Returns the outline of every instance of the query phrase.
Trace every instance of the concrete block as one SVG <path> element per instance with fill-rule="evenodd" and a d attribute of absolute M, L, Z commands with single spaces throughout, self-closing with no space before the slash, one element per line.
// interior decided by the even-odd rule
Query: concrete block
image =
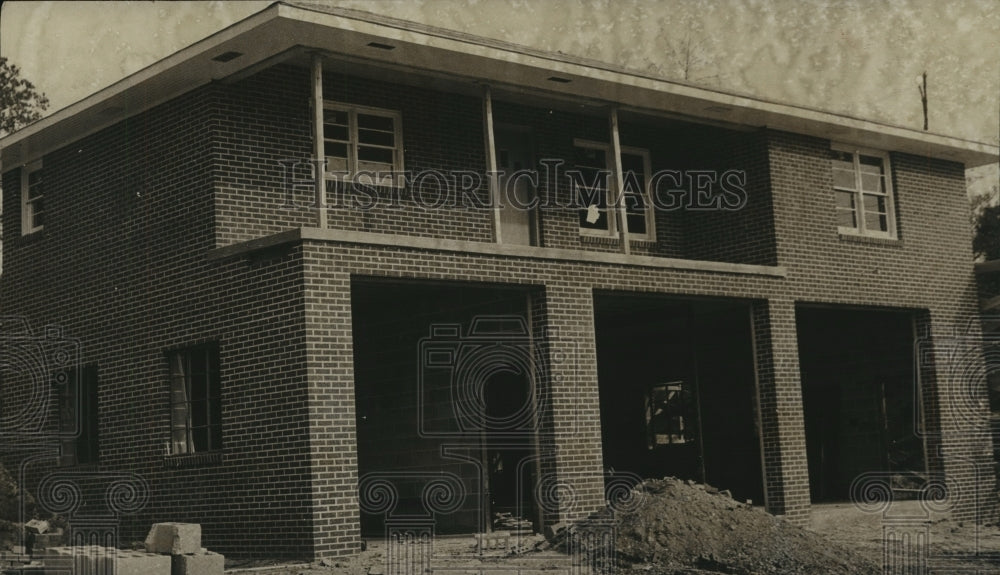
<path fill-rule="evenodd" d="M 171 575 L 171 556 L 128 550 L 119 550 L 116 557 L 116 568 L 115 575 Z"/>
<path fill-rule="evenodd" d="M 65 544 L 65 537 L 61 529 L 57 529 L 43 534 L 35 535 L 33 540 L 32 551 L 33 554 L 52 547 L 58 547 Z"/>
<path fill-rule="evenodd" d="M 80 546 L 78 547 L 56 547 L 47 549 L 42 559 L 44 575 L 171 575 L 171 557 L 166 555 L 147 553 L 139 551 L 121 550 L 96 546 Z"/>
<path fill-rule="evenodd" d="M 201 529 L 199 524 L 175 523 L 158 523 L 153 525 L 145 541 L 146 552 L 176 555 L 198 553 L 201 549 Z"/>
<path fill-rule="evenodd" d="M 220 554 L 207 551 L 203 553 L 179 555 L 172 556 L 172 568 L 171 575 L 223 575 L 224 569 L 224 556 Z"/>
<path fill-rule="evenodd" d="M 33 519 L 24 524 L 26 529 L 29 533 L 39 534 L 43 534 L 47 532 L 50 527 L 49 523 L 44 520 Z"/>

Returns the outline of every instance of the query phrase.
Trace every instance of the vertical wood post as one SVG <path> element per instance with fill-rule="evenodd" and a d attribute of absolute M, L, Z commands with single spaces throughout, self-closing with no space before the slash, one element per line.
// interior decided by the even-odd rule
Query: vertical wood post
<path fill-rule="evenodd" d="M 324 109 L 323 86 L 322 55 L 313 52 L 312 57 L 312 94 L 314 129 L 314 168 L 317 217 L 317 227 L 323 229 L 327 228 L 326 196 L 325 173 L 326 165 L 324 145 L 324 120 L 323 115 Z"/>

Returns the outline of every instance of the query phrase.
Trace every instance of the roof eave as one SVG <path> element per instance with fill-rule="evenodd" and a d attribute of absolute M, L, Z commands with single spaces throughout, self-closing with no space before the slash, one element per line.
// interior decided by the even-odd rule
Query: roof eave
<path fill-rule="evenodd" d="M 581 58 L 531 49 L 504 42 L 348 9 L 311 7 L 277 3 L 7 137 L 0 139 L 0 165 L 13 167 L 212 81 L 232 76 L 303 44 L 335 57 L 339 54 L 370 59 L 373 65 L 390 64 L 486 83 L 512 85 L 568 97 L 581 95 L 638 109 L 666 111 L 704 120 L 775 129 L 815 136 L 839 142 L 949 160 L 973 167 L 998 162 L 1000 150 L 997 146 L 835 114 L 829 112 L 696 87 Z M 244 56 L 224 64 L 210 59 L 229 50 L 240 51 Z M 398 47 L 390 52 L 367 48 L 372 39 Z M 549 81 L 554 75 L 570 81 L 561 83 Z"/>

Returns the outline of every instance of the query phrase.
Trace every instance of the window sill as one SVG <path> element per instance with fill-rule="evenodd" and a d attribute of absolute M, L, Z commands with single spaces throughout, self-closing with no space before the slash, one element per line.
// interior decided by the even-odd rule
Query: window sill
<path fill-rule="evenodd" d="M 169 469 L 221 464 L 223 459 L 221 450 L 203 453 L 168 455 L 164 457 L 164 461 L 165 467 Z"/>
<path fill-rule="evenodd" d="M 580 239 L 582 243 L 601 244 L 606 245 L 617 244 L 619 241 L 619 235 L 606 235 L 586 234 L 580 233 Z"/>
<path fill-rule="evenodd" d="M 840 232 L 838 234 L 840 241 L 850 243 L 873 245 L 894 246 L 902 246 L 903 244 L 899 238 L 890 238 Z"/>
<path fill-rule="evenodd" d="M 620 239 L 619 235 L 598 235 L 580 234 L 581 242 L 586 244 L 611 245 L 615 245 L 619 243 Z M 656 246 L 656 240 L 645 238 L 629 238 L 630 245 L 641 246 Z"/>
<path fill-rule="evenodd" d="M 324 180 L 328 187 L 331 183 L 337 186 L 350 186 L 350 190 L 353 191 L 360 189 L 367 190 L 402 190 L 406 189 L 406 180 L 401 176 L 394 177 L 391 181 L 383 180 L 377 182 L 373 181 L 366 181 L 350 176 L 341 176 L 334 174 L 326 173 Z M 401 173 L 401 171 L 395 172 L 393 173 Z"/>
<path fill-rule="evenodd" d="M 17 240 L 21 243 L 26 244 L 42 240 L 46 236 L 46 231 L 44 227 L 43 227 L 26 234 L 22 233 Z"/>

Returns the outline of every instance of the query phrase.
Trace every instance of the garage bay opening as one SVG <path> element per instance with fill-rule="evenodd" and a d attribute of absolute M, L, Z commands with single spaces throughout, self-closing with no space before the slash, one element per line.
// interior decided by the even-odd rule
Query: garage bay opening
<path fill-rule="evenodd" d="M 718 299 L 685 299 L 672 297 L 600 292 L 595 294 L 595 319 L 604 467 L 607 481 L 617 474 L 627 473 L 646 478 L 673 476 L 707 483 L 717 488 L 730 490 L 735 498 L 764 504 L 750 302 Z"/>

